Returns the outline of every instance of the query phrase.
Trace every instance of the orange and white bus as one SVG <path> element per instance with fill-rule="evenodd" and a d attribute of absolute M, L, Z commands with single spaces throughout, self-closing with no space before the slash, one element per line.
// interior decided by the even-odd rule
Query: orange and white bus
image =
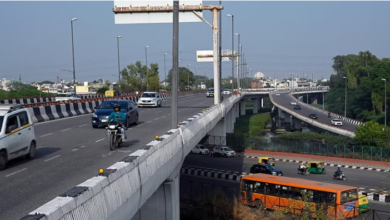
<path fill-rule="evenodd" d="M 262 174 L 253 174 L 255 175 L 243 176 L 241 180 L 241 202 L 246 205 L 274 210 L 284 210 L 291 213 L 300 214 L 304 211 L 304 206 L 309 211 L 314 218 L 318 213 L 325 214 L 333 219 L 348 219 L 359 215 L 358 211 L 359 205 L 358 188 L 356 187 L 300 179 Z"/>

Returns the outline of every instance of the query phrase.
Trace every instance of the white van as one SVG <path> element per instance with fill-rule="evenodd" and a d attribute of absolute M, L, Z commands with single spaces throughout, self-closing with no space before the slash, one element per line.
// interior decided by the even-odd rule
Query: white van
<path fill-rule="evenodd" d="M 0 170 L 4 170 L 8 161 L 22 156 L 26 156 L 27 158 L 32 159 L 35 157 L 36 144 L 36 140 L 34 127 L 33 123 L 32 118 L 28 110 L 22 107 L 22 105 L 8 104 L 2 104 L 0 107 L 0 124 L 1 128 L 0 133 Z"/>

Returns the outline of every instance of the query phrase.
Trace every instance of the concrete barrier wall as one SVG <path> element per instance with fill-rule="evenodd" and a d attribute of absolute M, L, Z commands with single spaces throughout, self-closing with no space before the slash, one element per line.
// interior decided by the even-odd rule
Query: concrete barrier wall
<path fill-rule="evenodd" d="M 289 109 L 285 107 L 273 100 L 271 93 L 270 95 L 270 99 L 273 104 L 280 109 L 305 122 L 311 124 L 315 126 L 331 132 L 346 136 L 351 137 L 351 138 L 355 137 L 355 133 L 344 129 L 332 126 L 319 122 L 318 121 L 307 117 Z"/>
<path fill-rule="evenodd" d="M 138 150 L 127 157 L 108 168 L 102 173 L 78 185 L 55 198 L 24 217 L 24 219 L 47 220 L 56 220 L 60 219 L 73 220 L 100 220 L 111 219 L 109 220 L 131 219 L 148 199 L 158 188 L 174 171 L 177 166 L 183 162 L 185 157 L 191 150 L 226 114 L 232 107 L 236 103 L 241 99 L 240 94 L 227 99 L 220 105 L 213 106 L 183 122 L 177 129 L 173 129 L 148 144 L 142 149 Z"/>

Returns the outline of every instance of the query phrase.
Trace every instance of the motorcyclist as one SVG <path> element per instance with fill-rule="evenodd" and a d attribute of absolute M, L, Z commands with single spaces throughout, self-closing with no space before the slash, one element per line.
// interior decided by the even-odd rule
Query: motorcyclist
<path fill-rule="evenodd" d="M 334 174 L 335 177 L 339 177 L 342 173 L 342 170 L 341 172 L 340 167 L 337 167 L 337 169 Z"/>
<path fill-rule="evenodd" d="M 115 104 L 113 107 L 114 111 L 114 112 L 111 113 L 108 119 L 108 121 L 110 121 L 112 120 L 116 122 L 121 124 L 122 125 L 121 132 L 122 140 L 126 140 L 127 138 L 124 131 L 125 125 L 124 126 L 123 122 L 126 121 L 126 117 L 124 113 L 120 111 L 122 110 L 121 109 L 120 105 Z"/>
<path fill-rule="evenodd" d="M 306 167 L 302 162 L 299 167 L 299 169 L 301 172 L 305 172 L 306 171 Z"/>
<path fill-rule="evenodd" d="M 332 117 L 331 116 L 331 113 L 328 113 L 328 118 Z"/>

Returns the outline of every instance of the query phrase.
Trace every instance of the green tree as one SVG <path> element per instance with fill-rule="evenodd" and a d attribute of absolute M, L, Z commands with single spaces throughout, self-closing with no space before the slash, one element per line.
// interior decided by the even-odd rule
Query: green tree
<path fill-rule="evenodd" d="M 190 85 L 194 85 L 195 81 L 195 78 L 193 72 L 192 72 L 188 69 L 185 67 L 179 67 L 178 86 L 180 90 L 181 91 L 185 91 L 194 87 Z M 172 82 L 172 74 L 173 70 L 171 69 L 168 74 L 167 78 L 169 82 Z M 188 83 L 189 81 L 190 88 L 188 88 Z M 206 85 L 207 87 L 207 83 L 206 81 Z"/>
<path fill-rule="evenodd" d="M 37 90 L 37 87 L 31 86 L 33 85 L 26 84 L 19 82 L 10 82 L 8 85 L 8 86 L 11 91 L 15 91 L 30 90 Z"/>
<path fill-rule="evenodd" d="M 356 136 L 354 138 L 355 141 L 362 145 L 374 146 L 378 146 L 380 144 L 378 143 L 383 143 L 384 139 L 384 126 L 379 125 L 379 123 L 375 122 L 366 122 L 366 123 L 362 125 L 357 127 L 357 131 L 355 133 Z"/>
<path fill-rule="evenodd" d="M 110 89 L 109 88 L 105 86 L 100 88 L 99 88 L 96 93 L 101 94 L 105 94 L 106 91 Z"/>
<path fill-rule="evenodd" d="M 134 64 L 129 65 L 121 71 L 122 79 L 120 83 L 122 88 L 122 91 L 126 92 L 141 91 L 147 91 L 147 82 L 149 82 L 149 91 L 156 91 L 160 88 L 159 79 L 159 68 L 158 64 L 154 63 L 150 64 L 147 72 L 146 70 L 146 66 L 141 64 L 141 61 L 138 61 Z"/>

